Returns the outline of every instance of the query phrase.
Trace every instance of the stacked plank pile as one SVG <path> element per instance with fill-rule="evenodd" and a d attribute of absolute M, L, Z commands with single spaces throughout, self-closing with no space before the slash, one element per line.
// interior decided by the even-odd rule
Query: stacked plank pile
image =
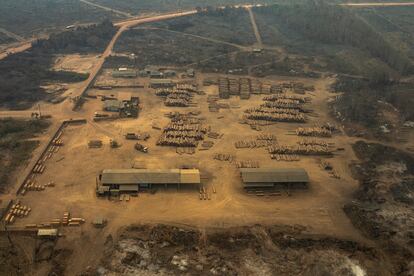
<path fill-rule="evenodd" d="M 229 85 L 229 91 L 230 95 L 239 95 L 240 93 L 240 87 L 239 80 L 237 79 L 228 79 Z"/>
<path fill-rule="evenodd" d="M 250 93 L 251 89 L 250 84 L 250 79 L 246 78 L 241 78 L 240 81 L 240 99 L 249 99 L 250 97 Z"/>
<path fill-rule="evenodd" d="M 15 222 L 16 218 L 22 218 L 28 216 L 31 211 L 31 208 L 27 206 L 20 203 L 20 201 L 18 201 L 12 205 L 10 209 L 6 215 L 4 220 L 6 224 L 12 224 Z"/>
<path fill-rule="evenodd" d="M 260 81 L 256 79 L 252 79 L 250 80 L 251 90 L 251 94 L 261 94 L 262 90 L 261 92 L 262 85 Z"/>
<path fill-rule="evenodd" d="M 222 99 L 228 99 L 230 97 L 229 84 L 229 80 L 226 78 L 219 78 L 218 82 L 219 90 L 219 97 Z"/>
<path fill-rule="evenodd" d="M 88 143 L 88 147 L 91 148 L 101 148 L 103 144 L 101 140 L 90 140 Z"/>
<path fill-rule="evenodd" d="M 218 97 L 214 95 L 208 95 L 207 99 L 208 107 L 210 112 L 218 112 L 220 108 L 218 102 L 217 104 L 218 98 Z"/>
<path fill-rule="evenodd" d="M 197 147 L 199 142 L 204 139 L 205 134 L 209 131 L 207 128 L 203 126 L 198 118 L 187 116 L 189 115 L 181 115 L 181 114 L 171 119 L 170 123 L 165 127 L 157 143 L 158 146 L 165 146 L 188 147 Z"/>

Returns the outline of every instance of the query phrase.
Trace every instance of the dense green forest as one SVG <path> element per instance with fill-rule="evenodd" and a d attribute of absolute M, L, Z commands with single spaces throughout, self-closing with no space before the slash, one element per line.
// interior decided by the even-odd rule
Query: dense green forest
<path fill-rule="evenodd" d="M 409 83 L 396 82 L 387 80 L 386 76 L 383 77 L 379 76 L 375 79 L 367 80 L 348 77 L 340 77 L 332 87 L 333 91 L 345 93 L 336 104 L 335 109 L 341 113 L 342 117 L 352 122 L 356 122 L 373 129 L 383 122 L 381 116 L 378 116 L 380 111 L 379 101 L 388 102 L 398 109 L 402 121 L 410 120 L 414 120 L 414 99 L 412 96 L 414 92 L 414 86 Z"/>
<path fill-rule="evenodd" d="M 52 34 L 48 39 L 40 39 L 33 43 L 33 50 L 45 53 L 67 54 L 70 53 L 102 53 L 112 38 L 115 34 L 117 30 L 111 22 L 106 20 L 99 24 L 86 27 L 79 27 L 75 30 L 61 32 L 56 34 Z"/>
<path fill-rule="evenodd" d="M 46 98 L 47 95 L 41 86 L 48 83 L 59 82 L 78 82 L 86 79 L 89 75 L 70 72 L 49 70 L 53 64 L 55 54 L 102 52 L 116 30 L 110 22 L 106 21 L 100 24 L 84 27 L 52 36 L 46 40 L 40 40 L 33 43 L 33 47 L 29 50 L 6 57 L 0 61 L 0 70 L 2 73 L 0 76 L 0 106 L 17 109 L 28 108 L 35 102 Z"/>
<path fill-rule="evenodd" d="M 250 45 L 256 42 L 256 40 L 250 20 L 248 12 L 244 9 L 240 8 L 227 8 L 219 10 L 209 9 L 208 11 L 193 15 L 154 23 L 151 26 L 173 30 L 211 38 L 241 45 Z"/>
<path fill-rule="evenodd" d="M 134 14 L 138 14 L 150 12 L 158 12 L 175 11 L 183 9 L 189 9 L 199 7 L 209 7 L 207 6 L 215 7 L 219 6 L 232 5 L 244 3 L 255 4 L 261 4 L 266 3 L 268 4 L 276 2 L 273 0 L 252 0 L 248 1 L 242 0 L 152 0 L 148 1 L 140 0 L 90 0 L 92 2 Z"/>
<path fill-rule="evenodd" d="M 352 10 L 333 5 L 330 5 L 323 1 L 308 1 L 299 5 L 274 5 L 266 7 L 258 7 L 254 8 L 255 12 L 262 18 L 267 18 L 265 22 L 262 22 L 261 29 L 266 35 L 266 28 L 275 29 L 276 37 L 269 35 L 264 37 L 266 44 L 267 40 L 272 44 L 277 43 L 277 38 L 284 40 L 289 37 L 292 40 L 308 40 L 311 44 L 315 42 L 322 45 L 322 54 L 324 45 L 334 45 L 338 46 L 338 53 L 345 46 L 354 48 L 384 63 L 401 74 L 406 74 L 412 71 L 412 64 L 408 57 L 401 51 L 395 47 L 378 32 L 355 14 Z M 313 45 L 302 44 L 303 48 L 311 47 Z M 272 22 L 274 26 L 268 24 Z"/>
<path fill-rule="evenodd" d="M 32 139 L 39 133 L 45 130 L 50 124 L 48 121 L 42 120 L 28 120 L 6 119 L 0 119 L 0 193 L 5 191 L 6 186 L 9 182 L 11 174 L 28 159 L 30 158 L 32 151 L 39 145 L 38 141 Z"/>
<path fill-rule="evenodd" d="M 0 6 L 0 27 L 15 33 L 29 38 L 33 35 L 37 35 L 40 33 L 48 33 L 52 31 L 58 31 L 67 26 L 76 23 L 83 23 L 100 22 L 106 19 L 118 19 L 119 15 L 104 10 L 95 8 L 83 3 L 78 0 L 2 0 Z"/>

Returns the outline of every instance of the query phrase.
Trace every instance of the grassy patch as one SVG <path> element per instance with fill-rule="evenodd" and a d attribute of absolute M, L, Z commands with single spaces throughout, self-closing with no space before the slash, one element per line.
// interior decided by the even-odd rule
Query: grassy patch
<path fill-rule="evenodd" d="M 0 192 L 4 192 L 10 180 L 10 177 L 16 170 L 20 166 L 31 157 L 32 151 L 38 146 L 39 142 L 33 139 L 38 134 L 48 128 L 50 124 L 48 121 L 40 120 L 19 120 L 10 118 L 8 119 L 0 119 Z"/>

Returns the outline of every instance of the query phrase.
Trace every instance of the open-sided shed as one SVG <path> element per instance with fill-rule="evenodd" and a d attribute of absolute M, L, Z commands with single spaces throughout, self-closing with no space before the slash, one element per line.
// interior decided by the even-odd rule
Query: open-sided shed
<path fill-rule="evenodd" d="M 244 188 L 269 188 L 274 187 L 277 185 L 290 186 L 288 187 L 299 186 L 306 186 L 309 181 L 309 177 L 306 171 L 302 168 L 246 168 L 240 170 Z"/>

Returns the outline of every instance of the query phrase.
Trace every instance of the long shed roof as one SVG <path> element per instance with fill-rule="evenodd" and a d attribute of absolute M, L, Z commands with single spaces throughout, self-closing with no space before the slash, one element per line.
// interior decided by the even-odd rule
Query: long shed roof
<path fill-rule="evenodd" d="M 240 169 L 243 182 L 246 183 L 299 183 L 297 182 L 305 183 L 309 181 L 309 177 L 306 171 L 302 168 L 248 168 L 246 169 Z"/>
<path fill-rule="evenodd" d="M 195 169 L 169 169 L 165 170 L 161 169 L 109 169 L 103 171 L 101 181 L 102 185 L 119 184 L 187 184 L 196 184 L 200 183 L 200 175 L 199 170 Z"/>

